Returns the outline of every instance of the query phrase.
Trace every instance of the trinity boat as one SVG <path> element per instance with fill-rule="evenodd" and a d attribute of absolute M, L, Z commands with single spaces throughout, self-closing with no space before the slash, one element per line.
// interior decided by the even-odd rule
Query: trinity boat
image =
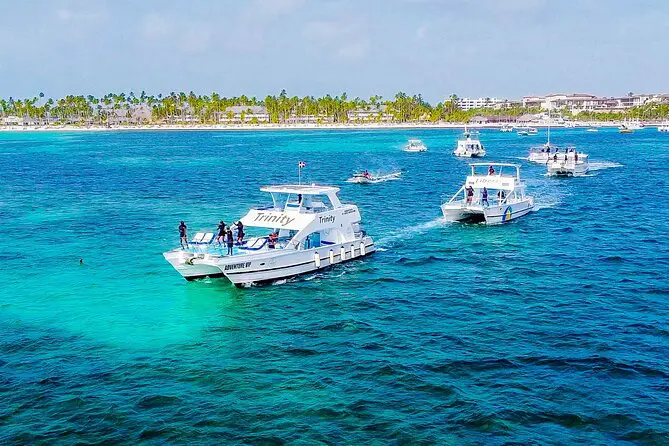
<path fill-rule="evenodd" d="M 427 147 L 425 145 L 421 140 L 417 139 L 410 139 L 406 145 L 405 146 L 403 150 L 407 152 L 423 152 L 427 151 Z"/>
<path fill-rule="evenodd" d="M 572 151 L 566 151 L 563 153 L 554 153 L 549 159 L 546 164 L 547 168 L 547 174 L 550 176 L 558 176 L 567 177 L 580 176 L 585 174 L 589 171 L 589 166 L 587 156 L 584 156 L 572 149 Z"/>
<path fill-rule="evenodd" d="M 455 156 L 462 157 L 468 157 L 472 158 L 485 156 L 486 152 L 482 144 L 478 138 L 478 132 L 473 134 L 465 128 L 462 138 L 457 140 L 457 146 L 453 153 Z"/>
<path fill-rule="evenodd" d="M 360 227 L 361 217 L 357 205 L 341 203 L 337 194 L 340 190 L 335 187 L 312 185 L 283 185 L 264 187 L 260 190 L 269 193 L 272 199 L 272 206 L 251 209 L 241 220 L 245 230 L 260 231 L 262 235 L 251 237 L 240 244 L 235 244 L 232 255 L 226 255 L 227 249 L 214 241 L 214 233 L 198 233 L 185 249 L 179 248 L 164 253 L 165 259 L 187 280 L 209 277 L 225 277 L 237 286 L 274 281 L 316 271 L 340 263 L 364 257 L 375 251 L 374 241 Z"/>
<path fill-rule="evenodd" d="M 525 195 L 525 184 L 520 178 L 520 169 L 518 164 L 492 163 L 472 163 L 471 168 L 471 173 L 466 179 L 465 183 L 452 198 L 441 206 L 444 217 L 448 220 L 453 221 L 493 224 L 506 223 L 529 213 L 534 207 L 534 201 L 532 197 Z"/>

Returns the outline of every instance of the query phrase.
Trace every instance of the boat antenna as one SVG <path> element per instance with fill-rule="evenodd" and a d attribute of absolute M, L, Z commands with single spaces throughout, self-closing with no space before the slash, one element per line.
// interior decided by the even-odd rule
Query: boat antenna
<path fill-rule="evenodd" d="M 551 120 L 551 109 L 549 104 L 548 117 L 547 138 L 547 142 L 546 146 L 549 147 L 550 145 L 550 138 Z"/>

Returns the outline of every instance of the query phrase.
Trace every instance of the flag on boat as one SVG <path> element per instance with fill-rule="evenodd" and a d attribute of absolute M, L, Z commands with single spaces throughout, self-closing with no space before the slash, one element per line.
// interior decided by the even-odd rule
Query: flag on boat
<path fill-rule="evenodd" d="M 306 167 L 306 163 L 302 161 L 299 161 L 298 166 L 299 168 L 303 168 Z"/>

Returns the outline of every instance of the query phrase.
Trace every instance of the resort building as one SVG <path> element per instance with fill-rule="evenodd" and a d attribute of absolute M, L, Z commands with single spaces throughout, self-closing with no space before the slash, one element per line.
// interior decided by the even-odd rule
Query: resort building
<path fill-rule="evenodd" d="M 348 120 L 351 122 L 390 122 L 394 119 L 391 113 L 387 113 L 387 107 L 384 103 L 379 105 L 373 106 L 366 108 L 361 108 L 354 110 L 348 112 Z"/>
<path fill-rule="evenodd" d="M 565 109 L 574 114 L 586 111 L 589 112 L 606 112 L 623 111 L 627 109 L 644 105 L 647 103 L 669 103 L 669 95 L 661 94 L 630 94 L 626 96 L 618 97 L 599 97 L 589 94 L 552 94 L 544 96 L 527 96 L 523 97 L 522 102 L 523 107 L 532 108 L 539 108 L 543 110 L 563 110 Z"/>
<path fill-rule="evenodd" d="M 268 123 L 270 120 L 270 116 L 265 106 L 249 105 L 245 105 L 243 106 L 231 106 L 226 108 L 225 111 L 216 113 L 217 117 L 216 121 L 222 123 Z"/>
<path fill-rule="evenodd" d="M 503 99 L 486 97 L 484 98 L 473 99 L 469 98 L 458 98 L 456 102 L 459 108 L 465 111 L 473 109 L 482 108 L 502 108 L 502 104 L 511 102 Z"/>

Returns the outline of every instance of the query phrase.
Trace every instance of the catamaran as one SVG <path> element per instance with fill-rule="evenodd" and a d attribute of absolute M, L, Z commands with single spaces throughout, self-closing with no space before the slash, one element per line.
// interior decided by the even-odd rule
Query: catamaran
<path fill-rule="evenodd" d="M 407 144 L 404 148 L 404 151 L 409 152 L 423 152 L 427 151 L 427 147 L 425 145 L 421 140 L 417 139 L 410 139 Z"/>
<path fill-rule="evenodd" d="M 444 217 L 448 220 L 455 221 L 492 224 L 506 223 L 529 213 L 534 207 L 533 197 L 525 196 L 525 184 L 520 178 L 520 167 L 516 164 L 494 163 L 472 163 L 471 168 L 471 174 L 466 179 L 465 183 L 452 198 L 441 206 Z"/>
<path fill-rule="evenodd" d="M 552 157 L 560 152 L 560 148 L 557 146 L 552 144 L 550 140 L 551 132 L 551 126 L 548 124 L 547 131 L 547 139 L 546 143 L 540 146 L 531 148 L 528 157 L 528 161 L 542 164 L 546 164 L 549 160 Z M 574 147 L 566 147 L 564 150 L 565 153 L 577 151 Z M 589 156 L 585 153 L 581 152 L 577 155 L 584 160 Z"/>
<path fill-rule="evenodd" d="M 231 255 L 224 254 L 226 250 L 215 242 L 213 233 L 199 233 L 183 248 L 174 249 L 163 254 L 165 259 L 187 280 L 209 277 L 225 277 L 237 286 L 274 281 L 320 270 L 330 266 L 367 256 L 375 251 L 374 241 L 360 227 L 361 217 L 357 206 L 352 204 L 342 204 L 337 195 L 339 189 L 335 187 L 314 185 L 280 185 L 264 187 L 260 190 L 269 193 L 272 199 L 272 206 L 251 209 L 240 221 L 245 228 L 264 230 L 265 234 L 253 237 L 234 246 Z"/>
<path fill-rule="evenodd" d="M 462 157 L 470 157 L 472 158 L 485 156 L 486 152 L 482 144 L 478 138 L 478 131 L 474 135 L 465 127 L 463 137 L 457 141 L 457 146 L 453 153 L 455 156 Z"/>
<path fill-rule="evenodd" d="M 546 164 L 547 168 L 547 174 L 550 176 L 560 176 L 567 177 L 580 176 L 586 174 L 589 169 L 589 164 L 587 158 L 578 153 L 574 150 L 570 151 L 566 150 L 565 153 L 554 153 L 549 159 Z"/>

